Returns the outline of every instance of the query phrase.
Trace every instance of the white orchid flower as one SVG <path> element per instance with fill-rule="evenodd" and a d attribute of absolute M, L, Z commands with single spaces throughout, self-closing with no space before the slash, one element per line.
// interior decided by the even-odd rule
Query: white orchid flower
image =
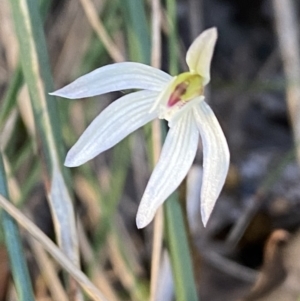
<path fill-rule="evenodd" d="M 132 62 L 125 62 L 108 65 L 100 68 L 79 78 L 70 84 L 51 94 L 72 99 L 88 97 L 126 89 L 138 89 L 142 91 L 130 93 L 118 99 L 98 115 L 67 154 L 65 165 L 69 167 L 78 166 L 93 158 L 102 152 L 112 147 L 129 134 L 157 117 L 168 121 L 170 129 L 168 133 L 158 162 L 151 176 L 139 206 L 136 221 L 137 227 L 142 228 L 149 224 L 153 218 L 157 209 L 180 184 L 187 174 L 195 158 L 200 132 L 203 148 L 203 176 L 201 194 L 201 212 L 204 225 L 206 224 L 225 181 L 229 164 L 229 152 L 226 140 L 219 124 L 211 108 L 205 103 L 203 94 L 205 85 L 210 82 L 210 65 L 217 37 L 217 31 L 214 27 L 203 32 L 192 44 L 187 53 L 186 59 L 189 71 L 173 77 L 162 71 L 143 64 Z"/>

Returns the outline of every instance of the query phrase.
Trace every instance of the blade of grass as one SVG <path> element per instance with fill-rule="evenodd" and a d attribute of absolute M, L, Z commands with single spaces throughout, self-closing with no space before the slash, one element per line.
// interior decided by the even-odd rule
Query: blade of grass
<path fill-rule="evenodd" d="M 123 8 L 124 16 L 123 20 L 127 29 L 128 45 L 129 51 L 129 55 L 130 59 L 147 64 L 151 63 L 150 62 L 150 38 L 148 25 L 145 10 L 144 2 L 139 0 L 129 0 L 125 1 L 121 1 L 120 4 L 121 8 Z"/>
<path fill-rule="evenodd" d="M 6 92 L 3 100 L 3 104 L 0 111 L 0 128 L 2 128 L 7 118 L 14 107 L 15 107 L 17 99 L 17 95 L 21 86 L 22 86 L 23 82 L 23 77 L 22 70 L 20 65 L 19 64 L 14 72 L 14 73 L 10 83 Z"/>
<path fill-rule="evenodd" d="M 18 204 L 16 200 L 20 199 L 21 193 L 18 183 L 16 179 L 13 175 L 11 171 L 11 166 L 9 161 L 4 153 L 2 154 L 2 158 L 6 175 L 6 180 L 9 193 L 10 201 L 14 203 L 14 204 Z"/>
<path fill-rule="evenodd" d="M 101 260 L 95 258 L 95 254 L 94 253 L 91 245 L 81 223 L 80 219 L 79 219 L 78 225 L 78 229 L 80 246 L 82 257 L 83 262 L 88 266 L 87 270 L 88 270 L 87 274 L 91 277 L 95 284 L 103 293 L 110 301 L 120 301 L 117 295 L 117 291 L 114 288 L 110 277 L 107 277 L 106 273 L 101 265 Z"/>
<path fill-rule="evenodd" d="M 104 45 L 101 41 L 97 35 L 93 35 L 91 40 L 90 45 L 81 64 L 80 70 L 80 74 L 84 74 L 95 68 L 105 64 L 108 62 L 107 52 Z M 121 25 L 122 21 L 119 15 L 118 4 L 114 1 L 109 1 L 104 8 L 105 14 L 103 12 L 103 22 L 105 27 L 112 37 L 117 31 L 121 33 Z"/>
<path fill-rule="evenodd" d="M 0 194 L 0 206 L 7 212 L 23 227 L 30 233 L 32 237 L 38 241 L 42 246 L 65 270 L 69 272 L 74 279 L 80 284 L 83 289 L 93 300 L 100 301 L 108 301 L 103 295 L 86 276 L 82 271 L 80 271 L 70 258 L 65 255 L 41 230 L 20 211 L 13 205 L 4 197 Z"/>
<path fill-rule="evenodd" d="M 8 250 L 12 272 L 13 278 L 17 289 L 18 297 L 20 301 L 27 301 L 34 300 L 34 296 L 28 270 L 26 263 L 23 249 L 19 232 L 18 227 L 15 222 L 12 218 L 8 213 L 2 211 L 1 216 L 2 224 L 4 229 L 4 233 L 6 246 Z M 8 192 L 5 173 L 3 161 L 0 154 L 0 194 L 8 199 Z"/>
<path fill-rule="evenodd" d="M 55 269 L 53 265 L 50 261 L 47 255 L 44 250 L 37 241 L 32 238 L 33 237 L 28 237 L 29 239 L 30 246 L 36 259 L 39 266 L 39 268 L 44 279 L 50 292 L 51 296 L 53 299 L 53 301 L 68 301 L 68 298 L 66 293 L 63 288 L 61 283 L 58 278 L 58 276 Z"/>
<path fill-rule="evenodd" d="M 0 127 L 1 129 L 6 119 L 13 108 L 15 107 L 18 93 L 24 82 L 24 81 L 21 64 L 19 61 L 19 63 L 14 71 L 13 75 L 6 92 L 4 98 L 2 102 L 3 103 L 2 107 L 0 111 Z M 43 20 L 45 19 L 50 5 L 50 1 L 44 0 L 42 1 L 41 2 L 40 9 Z"/>
<path fill-rule="evenodd" d="M 34 120 L 33 112 L 31 108 L 30 97 L 27 85 L 24 85 L 20 90 L 17 101 L 18 105 L 18 111 L 23 122 L 27 132 L 31 138 L 31 142 L 33 145 L 34 151 L 36 155 L 38 146 L 37 148 L 36 130 Z"/>
<path fill-rule="evenodd" d="M 20 169 L 23 163 L 27 160 L 29 160 L 32 153 L 33 152 L 32 145 L 29 139 L 27 139 L 24 143 L 19 149 L 17 155 L 15 155 L 12 159 L 11 157 L 12 166 L 11 173 L 13 174 L 17 173 L 15 172 Z"/>
<path fill-rule="evenodd" d="M 115 226 L 108 238 L 109 255 L 114 269 L 116 273 L 120 276 L 120 280 L 123 285 L 128 291 L 132 300 L 135 301 L 148 299 L 148 293 L 147 288 L 143 282 L 135 275 L 126 257 L 126 252 L 124 248 L 124 243 L 122 237 L 121 238 L 118 231 Z"/>
<path fill-rule="evenodd" d="M 21 207 L 23 203 L 24 204 L 27 199 L 29 195 L 29 194 L 36 185 L 36 184 L 39 180 L 39 179 L 41 172 L 41 167 L 39 163 L 40 162 L 35 162 L 31 168 L 30 172 L 24 183 L 23 182 L 21 188 L 22 194 L 20 198 L 17 202 Z"/>
<path fill-rule="evenodd" d="M 189 248 L 182 211 L 181 207 L 179 203 L 177 194 L 175 192 L 165 203 L 167 238 L 171 260 L 175 286 L 176 300 L 180 301 L 182 300 L 197 301 L 198 299 L 194 278 Z"/>
<path fill-rule="evenodd" d="M 62 172 L 61 162 L 62 146 L 60 132 L 60 126 L 55 99 L 47 93 L 53 90 L 53 86 L 47 54 L 46 44 L 43 31 L 43 27 L 39 13 L 37 1 L 32 0 L 19 0 L 15 1 L 11 1 L 15 26 L 19 43 L 24 76 L 29 90 L 37 128 L 37 132 L 41 141 L 41 151 L 45 166 L 45 184 L 59 244 L 66 254 L 79 266 L 78 245 L 73 208 L 72 202 Z"/>
<path fill-rule="evenodd" d="M 105 47 L 110 56 L 112 57 L 115 62 L 120 62 L 124 61 L 124 57 L 108 34 L 101 20 L 98 16 L 96 8 L 91 0 L 80 0 L 81 3 L 89 22 L 94 30 L 95 31 Z"/>
<path fill-rule="evenodd" d="M 8 152 L 12 143 L 10 142 L 13 141 L 15 139 L 14 134 L 16 132 L 16 128 L 15 126 L 17 122 L 17 112 L 15 108 L 10 112 L 10 113 L 5 122 L 0 132 L 0 148 L 2 151 L 7 150 Z"/>
<path fill-rule="evenodd" d="M 150 292 L 150 301 L 155 301 L 157 298 L 157 291 L 160 272 L 161 266 L 161 256 L 163 236 L 163 228 L 164 222 L 163 209 L 162 205 L 158 210 L 155 216 L 154 220 L 153 243 L 152 250 L 151 269 Z M 156 68 L 160 68 L 161 62 L 161 9 L 159 0 L 152 0 L 151 4 L 152 6 L 152 38 L 151 61 L 151 65 Z M 157 119 L 152 122 L 152 132 L 153 154 L 153 166 L 158 162 L 161 149 L 161 141 L 162 139 L 161 134 L 160 121 L 161 120 Z"/>
<path fill-rule="evenodd" d="M 58 280 L 58 276 L 52 265 L 43 250 L 38 243 L 29 237 L 29 243 L 32 250 L 37 260 L 41 272 L 54 300 L 55 301 L 67 301 L 68 299 L 60 281 Z M 14 192 L 15 196 L 11 195 L 11 199 L 14 204 L 19 204 L 18 199 L 19 201 L 21 192 L 19 185 L 17 181 L 13 176 L 10 170 L 10 164 L 3 155 L 4 167 L 7 172 L 5 173 L 10 175 L 6 178 L 9 191 Z M 22 191 L 22 197 L 24 197 L 23 189 Z M 29 173 L 32 174 L 32 172 Z"/>
<path fill-rule="evenodd" d="M 283 65 L 286 81 L 286 98 L 289 115 L 292 127 L 296 151 L 298 165 L 300 165 L 300 121 L 299 117 L 300 111 L 299 101 L 300 95 L 300 87 L 299 83 L 300 77 L 300 40 L 299 36 L 300 32 L 298 27 L 299 21 L 297 14 L 297 10 L 294 1 L 290 0 L 283 1 L 273 0 L 272 3 L 274 9 L 275 21 Z"/>
<path fill-rule="evenodd" d="M 168 46 L 169 52 L 168 50 L 169 58 L 169 74 L 174 75 L 178 74 L 178 61 L 177 63 L 179 45 L 178 40 L 176 23 L 177 25 L 176 8 L 176 0 L 167 0 L 166 5 L 167 3 L 167 16 L 169 25 Z"/>

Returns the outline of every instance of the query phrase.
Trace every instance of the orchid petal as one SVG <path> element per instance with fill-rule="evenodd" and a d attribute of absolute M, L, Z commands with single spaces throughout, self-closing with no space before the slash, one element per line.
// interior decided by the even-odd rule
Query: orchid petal
<path fill-rule="evenodd" d="M 195 40 L 189 48 L 187 52 L 186 59 L 188 65 L 191 72 L 195 72 L 202 76 L 204 80 L 203 84 L 206 85 L 210 80 L 210 67 L 214 49 L 217 38 L 217 28 L 210 28 L 210 29 L 203 31 Z"/>
<path fill-rule="evenodd" d="M 78 166 L 93 158 L 100 153 L 112 147 L 132 132 L 157 117 L 157 112 L 149 113 L 150 108 L 158 94 L 158 92 L 144 90 L 129 94 L 122 97 L 115 101 L 96 117 L 84 132 L 76 143 L 67 154 L 65 165 L 69 167 L 73 167 Z"/>
<path fill-rule="evenodd" d="M 170 75 L 160 70 L 140 63 L 130 62 L 123 62 L 109 65 L 99 68 L 77 79 L 70 84 L 50 94 L 71 99 L 90 97 L 110 92 L 128 89 L 143 89 L 155 91 L 161 91 L 172 78 Z"/>
<path fill-rule="evenodd" d="M 142 228 L 149 224 L 153 218 L 157 209 L 166 199 L 181 183 L 190 168 L 195 157 L 199 138 L 199 134 L 195 123 L 192 117 L 192 110 L 186 114 L 177 122 L 175 126 L 170 129 L 165 141 L 160 158 L 151 176 L 141 201 L 136 218 L 136 223 L 138 228 Z"/>
<path fill-rule="evenodd" d="M 223 186 L 228 172 L 229 164 L 229 156 L 230 158 L 227 142 L 219 123 L 211 108 L 203 100 L 198 106 L 193 109 L 194 117 L 201 136 L 203 148 L 203 176 L 201 192 L 201 213 L 204 226 L 206 226 L 208 220 Z"/>

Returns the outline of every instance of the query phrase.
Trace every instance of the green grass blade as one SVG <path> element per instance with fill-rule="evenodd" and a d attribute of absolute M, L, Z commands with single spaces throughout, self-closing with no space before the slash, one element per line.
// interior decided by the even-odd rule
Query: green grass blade
<path fill-rule="evenodd" d="M 17 95 L 21 86 L 22 86 L 23 82 L 23 77 L 22 70 L 20 65 L 19 64 L 14 72 L 12 79 L 6 92 L 3 100 L 3 104 L 0 111 L 0 129 L 4 125 L 5 121 L 9 114 L 16 104 L 17 99 Z"/>
<path fill-rule="evenodd" d="M 5 121 L 9 114 L 16 104 L 17 100 L 17 95 L 24 82 L 22 70 L 21 63 L 19 63 L 16 68 L 13 75 L 10 83 L 6 92 L 3 100 L 3 104 L 0 111 L 0 128 L 2 127 Z M 50 1 L 44 0 L 41 3 L 40 8 L 41 14 L 43 19 L 45 19 L 50 5 Z"/>
<path fill-rule="evenodd" d="M 175 286 L 176 301 L 196 301 L 198 300 L 196 287 L 195 284 L 189 248 L 182 211 L 178 199 L 176 192 L 165 202 L 165 210 L 167 233 L 167 238 L 171 260 L 173 274 Z"/>
<path fill-rule="evenodd" d="M 20 236 L 17 224 L 9 214 L 1 210 L 1 219 L 4 231 L 5 241 L 9 256 L 12 273 L 18 296 L 18 300 L 23 301 L 34 301 L 34 297 L 31 283 L 22 245 Z M 2 157 L 0 154 L 0 194 L 4 196 L 5 198 L 9 199 L 6 178 Z"/>
<path fill-rule="evenodd" d="M 54 98 L 47 94 L 53 90 L 53 86 L 47 54 L 46 44 L 42 29 L 43 27 L 39 13 L 37 2 L 32 0 L 19 0 L 17 1 L 11 1 L 15 26 L 20 47 L 22 67 L 26 82 L 29 89 L 32 105 L 34 111 L 36 124 L 42 140 L 42 148 L 43 154 L 46 159 L 48 170 L 52 171 L 54 158 L 58 159 L 57 150 L 57 146 L 60 141 L 60 123 L 57 114 L 57 104 Z"/>
<path fill-rule="evenodd" d="M 176 8 L 176 0 L 167 0 L 167 13 L 169 29 L 168 41 L 169 57 L 169 74 L 174 75 L 178 74 L 178 50 L 179 46 L 178 41 L 177 30 L 176 23 L 177 25 Z"/>
<path fill-rule="evenodd" d="M 150 63 L 150 56 L 151 46 L 149 30 L 149 26 L 147 21 L 145 9 L 144 2 L 140 0 L 128 0 L 120 2 L 121 6 L 124 10 L 124 22 L 127 29 L 128 42 L 129 54 L 130 59 L 136 61 L 148 64 Z"/>
<path fill-rule="evenodd" d="M 61 164 L 62 152 L 61 130 L 57 105 L 55 98 L 47 94 L 53 90 L 53 86 L 49 63 L 47 55 L 47 49 L 38 4 L 36 0 L 16 0 L 11 2 L 13 15 L 20 50 L 23 73 L 29 90 L 38 136 L 41 141 L 40 146 L 45 168 L 45 176 L 46 180 L 45 184 L 57 235 L 57 239 L 60 246 L 63 250 L 73 262 L 79 264 L 78 251 L 78 245 L 74 215 L 72 202 L 68 190 L 66 186 Z"/>

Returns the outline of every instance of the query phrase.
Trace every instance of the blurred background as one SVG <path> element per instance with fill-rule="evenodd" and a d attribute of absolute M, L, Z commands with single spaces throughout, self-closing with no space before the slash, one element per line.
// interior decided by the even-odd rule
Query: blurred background
<path fill-rule="evenodd" d="M 231 164 L 226 183 L 206 228 L 202 226 L 200 215 L 200 193 L 202 170 L 202 153 L 200 144 L 195 161 L 187 178 L 177 191 L 190 261 L 198 300 L 282 300 L 287 301 L 300 300 L 300 169 L 300 152 L 297 141 L 300 142 L 300 46 L 299 42 L 300 4 L 297 0 L 166 0 L 160 2 L 159 13 L 161 17 L 161 69 L 173 75 L 187 70 L 185 54 L 192 41 L 205 29 L 213 26 L 217 27 L 219 36 L 212 64 L 211 82 L 206 91 L 206 100 L 214 111 L 225 133 L 231 154 Z M 153 259 L 153 223 L 143 230 L 136 230 L 135 217 L 139 202 L 152 170 L 151 126 L 147 126 L 131 135 L 115 147 L 78 168 L 61 170 L 72 196 L 77 224 L 81 268 L 109 301 L 128 300 L 148 300 L 151 286 L 151 266 Z M 153 16 L 153 1 L 141 0 L 45 0 L 38 2 L 40 14 L 44 29 L 47 51 L 41 47 L 40 55 L 48 56 L 55 89 L 62 87 L 81 75 L 110 63 L 126 60 L 151 64 L 151 24 Z M 50 182 L 46 171 L 49 167 L 44 158 L 42 132 L 34 116 L 26 83 L 28 76 L 24 74 L 24 55 L 19 46 L 20 38 L 16 36 L 13 14 L 8 0 L 0 0 L 0 143 L 11 200 L 53 240 L 57 241 L 48 200 Z M 82 100 L 58 99 L 56 118 L 60 120 L 58 130 L 63 138 L 56 144 L 62 160 L 89 123 L 110 103 L 126 92 L 120 92 Z M 46 264 L 40 259 L 27 231 L 20 229 L 35 300 L 56 300 L 42 271 Z M 184 300 L 179 297 L 174 281 L 174 257 L 170 256 L 170 236 L 164 229 L 156 293 L 151 300 Z M 0 238 L 0 300 L 17 300 L 2 230 Z M 52 266 L 56 278 L 66 293 L 63 271 L 47 254 L 45 261 Z M 68 293 L 67 301 L 81 298 Z M 42 26 L 33 20 L 33 25 L 42 30 Z M 192 297 L 184 301 L 196 300 Z"/>

